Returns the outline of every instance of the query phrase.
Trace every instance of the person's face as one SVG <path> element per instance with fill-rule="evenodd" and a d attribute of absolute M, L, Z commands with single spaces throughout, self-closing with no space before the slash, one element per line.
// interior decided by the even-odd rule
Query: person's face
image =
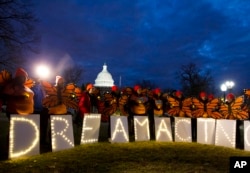
<path fill-rule="evenodd" d="M 142 91 L 140 87 L 138 90 L 137 88 L 137 93 L 140 94 L 141 94 Z"/>
<path fill-rule="evenodd" d="M 64 85 L 64 84 L 63 80 L 59 80 L 57 84 L 59 86 L 63 87 Z"/>
<path fill-rule="evenodd" d="M 232 98 L 227 98 L 227 100 L 230 104 L 233 100 Z"/>
<path fill-rule="evenodd" d="M 181 98 L 183 96 L 181 94 L 177 94 L 176 96 L 177 98 Z"/>
<path fill-rule="evenodd" d="M 206 97 L 204 96 L 201 97 L 202 100 L 206 100 Z"/>
<path fill-rule="evenodd" d="M 15 78 L 17 84 L 24 84 L 26 82 L 27 78 L 26 76 L 19 76 Z"/>
<path fill-rule="evenodd" d="M 90 88 L 88 92 L 91 94 L 94 93 L 95 89 L 93 86 L 92 88 Z"/>

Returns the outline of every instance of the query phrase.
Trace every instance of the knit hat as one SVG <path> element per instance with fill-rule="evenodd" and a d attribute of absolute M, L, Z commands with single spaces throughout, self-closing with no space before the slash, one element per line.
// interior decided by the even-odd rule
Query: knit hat
<path fill-rule="evenodd" d="M 181 96 L 182 94 L 182 92 L 178 90 L 178 91 L 175 92 L 176 97 L 177 96 Z"/>
<path fill-rule="evenodd" d="M 157 95 L 160 93 L 161 93 L 161 89 L 159 88 L 155 88 L 153 91 L 154 94 Z"/>
<path fill-rule="evenodd" d="M 111 90 L 114 91 L 118 91 L 118 87 L 115 85 L 113 86 L 112 86 Z"/>
<path fill-rule="evenodd" d="M 226 96 L 227 100 L 231 99 L 231 100 L 235 98 L 234 94 L 230 93 Z"/>
<path fill-rule="evenodd" d="M 209 94 L 208 96 L 208 100 L 209 98 L 210 100 L 214 99 L 214 95 L 213 94 Z"/>
<path fill-rule="evenodd" d="M 15 77 L 23 76 L 27 78 L 28 76 L 28 74 L 23 68 L 19 68 L 16 70 Z"/>
<path fill-rule="evenodd" d="M 204 92 L 200 92 L 200 97 L 203 98 L 201 97 L 206 97 L 208 95 Z"/>
<path fill-rule="evenodd" d="M 141 88 L 139 85 L 135 85 L 134 88 L 135 92 L 136 91 Z"/>
<path fill-rule="evenodd" d="M 91 83 L 87 85 L 86 88 L 87 91 L 93 88 L 93 83 L 92 85 Z"/>

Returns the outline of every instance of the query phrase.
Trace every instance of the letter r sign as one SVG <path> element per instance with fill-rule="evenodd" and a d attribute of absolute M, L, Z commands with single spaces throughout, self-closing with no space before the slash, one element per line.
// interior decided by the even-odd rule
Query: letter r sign
<path fill-rule="evenodd" d="M 250 157 L 230 157 L 230 173 L 250 173 Z"/>

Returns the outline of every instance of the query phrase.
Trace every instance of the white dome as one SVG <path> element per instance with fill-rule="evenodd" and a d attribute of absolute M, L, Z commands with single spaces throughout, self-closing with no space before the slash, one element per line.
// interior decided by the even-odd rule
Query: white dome
<path fill-rule="evenodd" d="M 112 87 L 114 85 L 114 81 L 111 74 L 109 73 L 107 69 L 107 65 L 105 63 L 103 66 L 103 70 L 98 74 L 96 79 L 95 82 L 94 86 L 99 87 Z"/>

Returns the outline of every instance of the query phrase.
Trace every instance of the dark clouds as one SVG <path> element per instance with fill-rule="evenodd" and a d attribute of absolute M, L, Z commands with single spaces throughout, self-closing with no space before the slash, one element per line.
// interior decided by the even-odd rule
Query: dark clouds
<path fill-rule="evenodd" d="M 249 14 L 250 6 L 250 2 L 233 0 L 228 2 L 224 0 L 202 0 L 198 1 L 190 0 L 167 1 L 137 0 L 133 1 L 121 0 L 97 0 L 93 1 L 77 0 L 45 0 L 35 3 L 36 15 L 41 19 L 38 28 L 42 35 L 41 53 L 38 57 L 46 57 L 50 61 L 53 59 L 54 66 L 63 59 L 61 65 L 66 64 L 68 60 L 81 64 L 85 70 L 84 75 L 85 82 L 89 81 L 94 82 L 96 76 L 102 69 L 102 65 L 106 62 L 117 86 L 122 75 L 122 85 L 133 85 L 135 81 L 142 80 L 150 80 L 160 87 L 179 87 L 175 77 L 175 72 L 179 70 L 181 65 L 193 62 L 197 64 L 201 69 L 211 69 L 218 89 L 225 80 L 234 80 L 239 90 L 250 86 L 250 82 L 248 77 L 250 62 L 249 58 L 250 42 L 250 35 L 249 30 L 250 18 Z"/>

